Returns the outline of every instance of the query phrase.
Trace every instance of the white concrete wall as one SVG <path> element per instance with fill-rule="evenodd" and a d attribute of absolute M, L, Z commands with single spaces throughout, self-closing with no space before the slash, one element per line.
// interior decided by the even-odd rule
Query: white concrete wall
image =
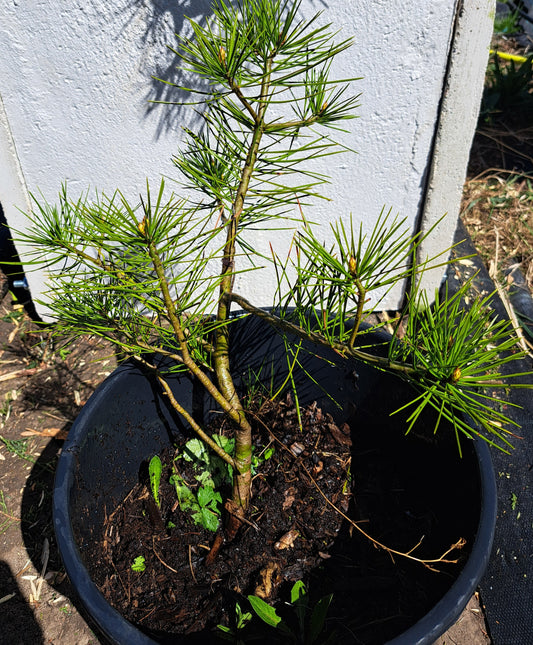
<path fill-rule="evenodd" d="M 487 34 L 493 21 L 494 4 L 486 0 L 473 3 L 468 11 L 462 10 L 457 13 L 453 40 L 435 134 L 435 140 L 431 161 L 428 167 L 428 182 L 418 228 L 425 234 L 433 227 L 433 233 L 423 244 L 419 254 L 419 261 L 432 257 L 452 245 L 455 229 L 454 224 L 459 212 L 463 186 L 473 133 L 473 126 L 477 121 L 483 88 L 480 75 L 479 63 L 487 58 Z M 423 274 L 421 286 L 429 291 L 433 289 L 442 276 L 442 270 L 436 269 Z M 481 52 L 485 52 L 485 57 L 481 58 Z"/>
<path fill-rule="evenodd" d="M 149 105 L 148 99 L 166 98 L 165 86 L 150 79 L 151 73 L 175 80 L 174 57 L 164 45 L 176 43 L 172 33 L 187 30 L 184 14 L 200 21 L 210 6 L 208 0 L 116 0 L 110 3 L 103 0 L 0 0 L 0 93 L 15 147 L 0 152 L 0 159 L 10 155 L 13 168 L 18 157 L 21 171 L 12 179 L 0 183 L 0 198 L 10 225 L 19 228 L 25 221 L 15 208 L 25 209 L 24 182 L 31 192 L 40 191 L 47 200 L 55 200 L 61 183 L 67 179 L 73 196 L 90 186 L 108 192 L 118 187 L 132 197 L 142 190 L 147 177 L 155 183 L 161 174 L 176 176 L 170 158 L 180 144 L 180 126 L 190 122 L 181 109 Z M 360 154 L 329 159 L 325 167 L 333 182 L 325 191 L 334 203 L 320 202 L 306 213 L 310 219 L 324 221 L 351 213 L 368 226 L 385 206 L 407 217 L 413 231 L 421 215 L 454 26 L 456 0 L 395 0 L 303 0 L 302 11 L 307 17 L 322 9 L 321 22 L 331 22 L 334 29 L 342 29 L 341 37 L 354 37 L 354 46 L 340 57 L 332 73 L 341 76 L 365 76 L 354 88 L 363 92 L 359 119 L 348 122 L 349 132 L 343 141 Z M 479 49 L 469 62 L 480 87 L 488 49 L 492 0 L 463 0 L 479 16 Z M 240 288 L 261 304 L 270 304 L 273 276 L 259 285 L 253 277 Z M 455 116 L 466 137 L 471 136 L 479 101 L 476 95 L 468 106 L 469 114 Z M 275 234 L 259 233 L 256 245 L 266 247 Z M 394 308 L 402 294 L 396 291 L 383 305 Z M 40 278 L 29 276 L 33 292 L 40 291 Z M 19 180 L 17 191 L 9 186 Z M 454 229 L 454 211 L 449 227 Z M 466 159 L 459 161 L 464 172 Z"/>

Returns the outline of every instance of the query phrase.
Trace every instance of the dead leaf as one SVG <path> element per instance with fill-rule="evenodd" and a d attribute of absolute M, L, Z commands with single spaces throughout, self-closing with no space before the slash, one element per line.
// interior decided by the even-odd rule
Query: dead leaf
<path fill-rule="evenodd" d="M 292 529 L 286 533 L 281 537 L 279 541 L 274 544 L 274 548 L 277 550 L 284 550 L 293 547 L 296 540 L 300 535 L 296 529 Z"/>
<path fill-rule="evenodd" d="M 312 472 L 312 476 L 315 477 L 322 471 L 324 466 L 323 461 L 319 460 L 317 464 L 313 467 Z"/>
<path fill-rule="evenodd" d="M 68 431 L 60 428 L 46 428 L 40 431 L 27 428 L 26 431 L 21 432 L 21 436 L 40 436 L 52 438 L 55 438 L 59 440 L 65 440 L 68 435 Z"/>
<path fill-rule="evenodd" d="M 260 572 L 259 577 L 260 581 L 255 589 L 254 594 L 267 602 L 272 596 L 275 590 L 281 581 L 280 569 L 280 565 L 274 562 L 269 562 Z"/>
<path fill-rule="evenodd" d="M 298 442 L 294 442 L 290 447 L 290 450 L 295 457 L 297 457 L 304 452 L 305 448 L 306 447 L 302 444 Z"/>
<path fill-rule="evenodd" d="M 285 490 L 285 498 L 281 509 L 285 511 L 291 507 L 295 500 L 297 492 L 297 489 L 292 486 Z"/>
<path fill-rule="evenodd" d="M 341 445 L 351 446 L 352 442 L 351 437 L 351 429 L 349 425 L 345 423 L 339 428 L 333 421 L 329 422 L 327 427 L 335 441 Z"/>

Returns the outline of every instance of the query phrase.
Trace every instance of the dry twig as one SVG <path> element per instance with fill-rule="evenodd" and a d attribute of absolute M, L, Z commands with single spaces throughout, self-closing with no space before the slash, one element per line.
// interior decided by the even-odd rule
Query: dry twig
<path fill-rule="evenodd" d="M 447 559 L 447 557 L 453 550 L 460 549 L 467 543 L 465 539 L 461 537 L 442 554 L 439 557 L 430 559 L 417 558 L 411 555 L 420 545 L 424 537 L 411 549 L 407 553 L 399 551 L 385 545 L 374 538 L 362 529 L 357 522 L 350 518 L 327 497 L 304 464 L 300 463 L 300 465 L 319 493 L 323 498 L 336 512 L 375 546 L 384 550 L 392 557 L 395 555 L 415 561 L 423 565 L 430 570 L 436 572 L 440 571 L 434 566 L 439 563 L 448 564 L 454 564 L 458 562 L 458 559 Z M 276 442 L 280 446 L 294 458 L 293 454 L 288 447 L 283 444 L 261 420 L 258 418 L 270 435 Z"/>
<path fill-rule="evenodd" d="M 499 282 L 498 274 L 499 252 L 499 240 L 500 240 L 498 228 L 494 228 L 496 237 L 495 244 L 495 255 L 493 260 L 491 260 L 489 268 L 489 274 L 495 285 L 498 294 L 506 310 L 512 325 L 521 349 L 533 357 L 533 355 L 527 344 L 524 334 L 511 303 L 508 295 Z"/>

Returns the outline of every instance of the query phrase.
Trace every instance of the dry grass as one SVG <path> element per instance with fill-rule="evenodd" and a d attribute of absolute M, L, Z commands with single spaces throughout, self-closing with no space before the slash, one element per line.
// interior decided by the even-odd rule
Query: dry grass
<path fill-rule="evenodd" d="M 482 178 L 471 179 L 466 182 L 463 193 L 462 218 L 478 251 L 488 266 L 491 260 L 498 257 L 498 276 L 502 281 L 505 270 L 511 266 L 518 264 L 530 288 L 533 292 L 533 178 L 500 171 L 500 173 L 492 173 Z"/>
<path fill-rule="evenodd" d="M 467 180 L 464 187 L 461 216 L 470 236 L 498 286 L 507 287 L 506 271 L 517 266 L 525 278 L 530 291 L 533 292 L 533 78 L 530 66 L 492 57 L 488 65 L 482 109 L 471 152 Z M 493 37 L 492 50 L 528 57 L 533 52 L 533 41 L 522 34 L 521 38 L 499 34 Z"/>

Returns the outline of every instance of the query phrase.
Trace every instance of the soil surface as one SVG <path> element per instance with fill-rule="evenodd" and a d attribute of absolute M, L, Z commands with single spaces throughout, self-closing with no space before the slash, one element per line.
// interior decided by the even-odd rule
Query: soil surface
<path fill-rule="evenodd" d="M 225 531 L 213 532 L 194 522 L 190 511 L 180 510 L 175 486 L 168 478 L 177 476 L 195 492 L 201 487 L 197 479 L 206 474 L 205 466 L 197 460 L 174 459 L 174 454 L 163 454 L 163 475 L 159 489 L 160 512 L 155 502 L 148 481 L 138 484 L 108 518 L 103 541 L 86 555 L 98 585 L 112 604 L 132 621 L 155 634 L 166 631 L 186 634 L 206 628 L 211 630 L 234 614 L 236 600 L 244 607 L 245 593 L 255 594 L 270 602 L 280 596 L 290 598 L 288 589 L 294 582 L 305 578 L 325 560 L 342 524 L 342 510 L 347 511 L 350 499 L 349 468 L 351 460 L 349 427 L 345 433 L 315 407 L 305 410 L 302 415 L 303 433 L 298 430 L 296 410 L 293 405 L 283 402 L 277 405 L 266 403 L 256 412 L 262 423 L 256 430 L 255 454 L 259 462 L 255 469 L 252 513 L 234 538 L 226 543 L 212 562 L 208 563 L 209 549 Z M 132 563 L 142 552 L 145 571 L 132 572 Z M 217 489 L 225 495 L 232 493 L 227 475 Z M 230 428 L 210 428 L 219 436 Z M 208 516 L 216 517 L 215 511 L 207 509 Z M 284 431 L 286 426 L 293 432 Z"/>
<path fill-rule="evenodd" d="M 255 470 L 251 516 L 234 538 L 223 545 L 217 557 L 209 563 L 209 550 L 223 530 L 216 535 L 193 521 L 190 512 L 179 510 L 175 486 L 168 478 L 177 477 L 196 491 L 206 471 L 201 462 L 162 454 L 163 476 L 157 490 L 160 511 L 145 475 L 107 519 L 102 540 L 90 543 L 83 556 L 104 596 L 129 620 L 164 642 L 173 642 L 168 633 L 191 634 L 208 629 L 191 642 L 214 641 L 218 623 L 231 628 L 237 601 L 244 612 L 250 609 L 246 596 L 251 593 L 273 603 L 282 613 L 294 582 L 304 580 L 312 607 L 325 595 L 334 594 L 324 629 L 336 642 L 378 645 L 405 631 L 428 611 L 450 587 L 472 545 L 478 517 L 472 512 L 480 493 L 471 476 L 473 453 L 459 460 L 455 443 L 445 435 L 435 441 L 393 436 L 388 415 L 372 414 L 372 432 L 361 438 L 361 427 L 370 427 L 370 420 L 359 414 L 357 428 L 339 427 L 314 404 L 302 410 L 303 434 L 298 425 L 296 409 L 289 398 L 279 403 L 264 403 L 255 414 L 255 454 L 260 458 Z M 425 565 L 385 552 L 355 530 L 359 522 L 382 542 L 419 558 L 437 558 L 455 544 L 462 544 L 446 557 L 454 563 L 437 562 L 430 571 Z M 245 641 L 258 630 L 265 643 L 264 626 L 255 619 L 241 635 Z M 219 436 L 232 429 L 223 426 L 210 429 Z M 132 571 L 132 565 L 140 555 L 142 559 L 140 570 Z M 279 629 L 266 636 L 266 641 L 276 640 Z M 451 468 L 455 475 L 441 486 Z"/>

